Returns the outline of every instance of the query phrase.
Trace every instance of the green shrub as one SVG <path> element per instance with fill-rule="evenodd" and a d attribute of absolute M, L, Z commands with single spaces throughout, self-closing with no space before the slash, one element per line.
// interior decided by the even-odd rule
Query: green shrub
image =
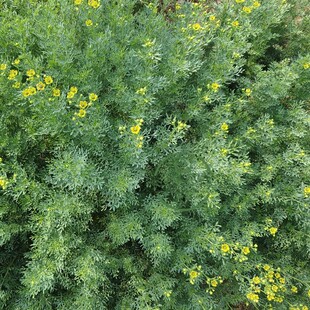
<path fill-rule="evenodd" d="M 0 309 L 168 309 L 308 309 L 310 294 L 309 270 L 310 232 L 309 202 L 310 198 L 309 115 L 310 64 L 309 43 L 309 7 L 306 1 L 281 1 L 226 0 L 215 2 L 166 1 L 50 0 L 2 0 L 0 6 L 0 244 Z"/>

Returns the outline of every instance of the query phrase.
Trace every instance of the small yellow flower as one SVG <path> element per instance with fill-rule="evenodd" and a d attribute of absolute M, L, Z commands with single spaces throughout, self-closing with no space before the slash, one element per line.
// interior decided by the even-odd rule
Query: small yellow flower
<path fill-rule="evenodd" d="M 46 76 L 44 79 L 45 83 L 48 85 L 53 83 L 53 80 L 51 76 Z"/>
<path fill-rule="evenodd" d="M 242 252 L 243 254 L 247 255 L 251 252 L 250 251 L 249 247 L 243 247 Z"/>
<path fill-rule="evenodd" d="M 293 293 L 297 293 L 298 292 L 298 288 L 296 286 L 292 286 L 291 289 L 292 294 Z"/>
<path fill-rule="evenodd" d="M 285 284 L 286 281 L 285 280 L 282 276 L 280 279 L 279 277 L 279 282 L 283 284 Z"/>
<path fill-rule="evenodd" d="M 74 97 L 75 93 L 71 91 L 69 91 L 67 95 L 68 100 L 69 99 L 72 99 Z"/>
<path fill-rule="evenodd" d="M 80 109 L 78 114 L 77 115 L 78 117 L 83 118 L 85 117 L 86 113 L 87 112 L 83 109 Z"/>
<path fill-rule="evenodd" d="M 305 197 L 309 197 L 310 195 L 310 186 L 308 186 L 304 188 L 304 195 Z"/>
<path fill-rule="evenodd" d="M 35 87 L 29 87 L 30 95 L 32 95 L 36 94 L 37 91 Z"/>
<path fill-rule="evenodd" d="M 216 16 L 212 15 L 209 17 L 210 22 L 211 21 L 215 21 L 216 20 Z"/>
<path fill-rule="evenodd" d="M 37 90 L 39 91 L 43 91 L 45 88 L 45 84 L 43 82 L 39 82 L 36 86 Z"/>
<path fill-rule="evenodd" d="M 81 109 L 85 109 L 88 105 L 86 101 L 81 101 L 79 102 L 79 106 Z"/>
<path fill-rule="evenodd" d="M 59 97 L 60 95 L 60 89 L 54 88 L 52 94 L 54 95 L 52 96 Z"/>
<path fill-rule="evenodd" d="M 88 26 L 88 27 L 93 25 L 93 24 L 92 20 L 89 19 L 85 21 L 86 26 Z"/>
<path fill-rule="evenodd" d="M 270 266 L 266 264 L 263 266 L 263 268 L 266 272 L 267 271 L 270 269 Z"/>
<path fill-rule="evenodd" d="M 169 291 L 165 291 L 164 294 L 168 299 L 171 295 L 172 291 L 171 290 Z"/>
<path fill-rule="evenodd" d="M 154 41 L 148 40 L 143 44 L 143 47 L 151 47 L 155 44 Z"/>
<path fill-rule="evenodd" d="M 0 177 L 0 188 L 1 186 L 3 190 L 6 189 L 8 183 L 6 179 L 2 177 Z"/>
<path fill-rule="evenodd" d="M 236 3 L 240 3 L 238 4 L 243 3 L 246 1 L 244 0 L 236 0 Z"/>
<path fill-rule="evenodd" d="M 6 70 L 7 66 L 6 64 L 0 64 L 0 70 Z"/>
<path fill-rule="evenodd" d="M 29 71 L 28 69 L 26 73 L 28 77 L 32 77 L 35 76 L 35 70 L 31 69 L 29 69 Z"/>
<path fill-rule="evenodd" d="M 22 95 L 25 97 L 27 97 L 31 95 L 29 88 L 27 88 L 22 91 Z"/>
<path fill-rule="evenodd" d="M 100 1 L 98 0 L 88 0 L 88 5 L 94 8 L 98 8 L 100 5 Z"/>
<path fill-rule="evenodd" d="M 252 90 L 248 88 L 245 89 L 245 94 L 248 96 L 250 96 L 252 92 Z"/>
<path fill-rule="evenodd" d="M 18 88 L 16 89 L 20 88 L 21 84 L 20 82 L 15 82 L 12 86 L 14 88 Z"/>
<path fill-rule="evenodd" d="M 310 63 L 304 63 L 303 66 L 304 69 L 309 69 L 310 67 Z"/>
<path fill-rule="evenodd" d="M 13 61 L 13 65 L 18 65 L 20 63 L 20 59 L 16 58 L 18 59 L 16 59 Z"/>
<path fill-rule="evenodd" d="M 202 28 L 200 24 L 198 23 L 196 23 L 192 25 L 192 28 L 196 31 L 200 30 Z"/>
<path fill-rule="evenodd" d="M 308 290 L 307 295 L 310 299 L 310 290 Z"/>
<path fill-rule="evenodd" d="M 255 284 L 259 284 L 261 281 L 259 277 L 257 276 L 256 275 L 253 279 L 253 283 Z"/>
<path fill-rule="evenodd" d="M 249 7 L 244 6 L 242 9 L 245 13 L 250 14 L 252 11 L 253 10 Z"/>
<path fill-rule="evenodd" d="M 98 98 L 98 96 L 94 93 L 90 93 L 89 98 L 91 101 L 96 101 Z"/>
<path fill-rule="evenodd" d="M 233 21 L 232 24 L 233 27 L 238 27 L 239 25 L 239 21 L 235 20 L 237 21 Z"/>
<path fill-rule="evenodd" d="M 74 4 L 77 5 L 81 5 L 82 4 L 82 0 L 74 0 Z"/>
<path fill-rule="evenodd" d="M 217 92 L 220 87 L 221 86 L 217 83 L 215 82 L 211 84 L 211 89 L 215 92 Z"/>
<path fill-rule="evenodd" d="M 248 299 L 254 302 L 258 302 L 259 300 L 259 296 L 257 294 L 253 293 L 248 293 L 246 296 Z"/>
<path fill-rule="evenodd" d="M 271 227 L 269 230 L 270 234 L 274 236 L 275 236 L 275 235 L 278 230 L 276 227 Z"/>
<path fill-rule="evenodd" d="M 10 80 L 12 80 L 17 76 L 18 72 L 17 70 L 10 70 L 8 78 Z"/>
<path fill-rule="evenodd" d="M 138 89 L 136 92 L 136 94 L 143 95 L 145 95 L 147 90 L 147 87 L 145 87 Z"/>
<path fill-rule="evenodd" d="M 257 1 L 256 0 L 253 4 L 253 7 L 256 8 L 260 7 L 261 5 L 261 3 Z"/>
<path fill-rule="evenodd" d="M 133 134 L 139 134 L 139 133 L 141 129 L 142 128 L 138 125 L 134 126 L 133 125 L 130 129 Z"/>
<path fill-rule="evenodd" d="M 223 123 L 221 126 L 221 130 L 227 132 L 229 127 L 227 123 Z"/>
<path fill-rule="evenodd" d="M 210 280 L 212 281 L 210 282 L 212 287 L 217 287 L 218 283 L 219 282 L 215 279 L 212 279 L 214 280 Z"/>
<path fill-rule="evenodd" d="M 229 252 L 230 248 L 228 244 L 222 244 L 221 249 L 221 251 L 225 253 Z"/>
<path fill-rule="evenodd" d="M 199 276 L 199 273 L 196 271 L 192 270 L 190 273 L 190 283 L 193 284 L 194 284 L 194 280 Z"/>
<path fill-rule="evenodd" d="M 76 94 L 78 92 L 78 88 L 74 86 L 70 87 L 70 90 L 68 90 L 74 94 Z"/>

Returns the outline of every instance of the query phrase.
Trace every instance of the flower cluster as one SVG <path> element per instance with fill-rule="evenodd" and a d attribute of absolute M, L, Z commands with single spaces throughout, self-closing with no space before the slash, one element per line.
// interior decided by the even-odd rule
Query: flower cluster
<path fill-rule="evenodd" d="M 207 277 L 206 282 L 206 284 L 209 286 L 206 288 L 206 292 L 210 294 L 211 296 L 214 293 L 215 289 L 219 284 L 223 283 L 223 280 L 221 276 L 216 276 L 218 277 L 213 277 L 211 278 Z"/>
<path fill-rule="evenodd" d="M 4 177 L 0 177 L 0 186 L 4 191 L 6 189 L 8 182 L 7 178 Z"/>
<path fill-rule="evenodd" d="M 88 107 L 92 106 L 92 103 L 98 99 L 98 95 L 94 93 L 90 93 L 88 97 L 89 101 L 84 100 L 80 100 L 77 104 L 77 109 L 78 107 L 79 111 L 74 113 L 75 116 L 71 119 L 76 120 L 76 116 L 79 118 L 83 118 L 86 116 Z M 74 86 L 71 86 L 67 96 L 68 99 L 68 95 L 72 96 L 72 98 L 77 94 L 78 90 L 78 88 Z M 83 96 L 81 93 L 80 98 L 84 97 Z M 72 103 L 72 101 L 69 101 L 69 103 Z"/>

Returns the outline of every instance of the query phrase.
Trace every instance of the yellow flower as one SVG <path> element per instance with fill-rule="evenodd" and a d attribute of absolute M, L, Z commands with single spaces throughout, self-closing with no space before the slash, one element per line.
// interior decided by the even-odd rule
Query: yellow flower
<path fill-rule="evenodd" d="M 91 101 L 96 101 L 98 98 L 98 96 L 94 93 L 90 93 L 89 98 Z"/>
<path fill-rule="evenodd" d="M 79 102 L 79 106 L 81 109 L 85 109 L 87 106 L 88 105 L 86 101 L 81 101 Z"/>
<path fill-rule="evenodd" d="M 310 299 L 310 290 L 308 290 L 307 295 Z"/>
<path fill-rule="evenodd" d="M 192 28 L 196 31 L 201 29 L 202 28 L 200 24 L 198 23 L 194 23 L 196 24 L 193 24 Z"/>
<path fill-rule="evenodd" d="M 20 88 L 21 84 L 20 82 L 16 82 L 11 86 L 14 88 Z"/>
<path fill-rule="evenodd" d="M 212 281 L 210 282 L 212 287 L 217 287 L 218 283 L 219 282 L 215 279 L 212 279 L 214 280 L 210 280 Z"/>
<path fill-rule="evenodd" d="M 139 134 L 139 133 L 141 129 L 142 128 L 138 125 L 134 126 L 133 125 L 130 129 L 133 134 Z"/>
<path fill-rule="evenodd" d="M 214 92 L 217 92 L 220 86 L 218 83 L 215 82 L 211 84 L 211 87 Z"/>
<path fill-rule="evenodd" d="M 152 47 L 154 45 L 154 41 L 148 40 L 143 44 L 143 47 Z"/>
<path fill-rule="evenodd" d="M 98 8 L 100 5 L 100 1 L 98 0 L 88 0 L 88 5 L 94 8 Z"/>
<path fill-rule="evenodd" d="M 224 123 L 221 125 L 221 130 L 227 132 L 229 127 L 228 124 Z"/>
<path fill-rule="evenodd" d="M 216 20 L 216 16 L 212 15 L 209 17 L 210 22 L 211 21 L 215 21 Z"/>
<path fill-rule="evenodd" d="M 199 273 L 196 271 L 192 270 L 190 273 L 190 283 L 193 284 L 194 284 L 194 280 L 198 277 Z"/>
<path fill-rule="evenodd" d="M 45 84 L 43 82 L 39 82 L 36 86 L 37 90 L 42 91 L 45 89 Z"/>
<path fill-rule="evenodd" d="M 138 89 L 136 92 L 136 94 L 143 95 L 145 95 L 147 90 L 147 87 L 145 87 Z"/>
<path fill-rule="evenodd" d="M 297 293 L 298 292 L 298 288 L 296 286 L 292 286 L 291 289 L 292 294 L 293 293 Z"/>
<path fill-rule="evenodd" d="M 93 25 L 93 24 L 92 20 L 89 19 L 85 21 L 86 26 L 88 26 L 88 27 Z"/>
<path fill-rule="evenodd" d="M 263 268 L 266 272 L 267 271 L 270 269 L 270 266 L 266 264 L 263 266 Z"/>
<path fill-rule="evenodd" d="M 253 293 L 248 293 L 246 296 L 248 299 L 254 302 L 258 302 L 259 300 L 259 296 L 257 294 Z"/>
<path fill-rule="evenodd" d="M 245 94 L 248 96 L 250 96 L 252 92 L 252 90 L 248 88 L 246 89 L 245 90 Z"/>
<path fill-rule="evenodd" d="M 304 63 L 303 66 L 304 69 L 309 69 L 310 67 L 310 63 Z"/>
<path fill-rule="evenodd" d="M 2 177 L 0 177 L 0 188 L 1 186 L 3 190 L 6 189 L 8 183 L 6 179 Z"/>
<path fill-rule="evenodd" d="M 6 64 L 0 64 L 0 70 L 4 70 L 8 67 L 7 66 Z"/>
<path fill-rule="evenodd" d="M 256 8 L 260 7 L 261 3 L 260 5 L 260 2 L 256 1 L 253 3 L 253 7 Z"/>
<path fill-rule="evenodd" d="M 306 197 L 310 196 L 310 186 L 308 186 L 304 188 L 304 196 Z"/>
<path fill-rule="evenodd" d="M 73 92 L 71 93 L 76 94 L 78 92 L 78 88 L 74 86 L 73 86 L 71 87 L 70 88 L 70 92 Z"/>
<path fill-rule="evenodd" d="M 250 251 L 249 247 L 243 247 L 242 251 L 244 255 L 245 254 L 246 255 L 250 253 Z"/>
<path fill-rule="evenodd" d="M 250 14 L 252 11 L 253 10 L 249 7 L 245 7 L 247 6 L 243 7 L 242 9 L 245 13 Z"/>
<path fill-rule="evenodd" d="M 18 65 L 20 62 L 20 58 L 19 60 L 18 58 L 14 60 L 13 63 L 14 65 Z"/>
<path fill-rule="evenodd" d="M 35 70 L 31 69 L 29 69 L 29 71 L 28 69 L 26 73 L 28 77 L 33 77 L 35 74 Z"/>
<path fill-rule="evenodd" d="M 54 88 L 52 94 L 53 92 L 53 96 L 58 97 L 60 96 L 60 89 Z"/>
<path fill-rule="evenodd" d="M 253 281 L 254 284 L 259 284 L 261 281 L 259 277 L 257 276 L 255 276 L 252 281 Z"/>
<path fill-rule="evenodd" d="M 29 88 L 27 88 L 22 91 L 22 95 L 25 97 L 27 97 L 31 95 Z"/>
<path fill-rule="evenodd" d="M 74 4 L 77 5 L 78 5 L 82 4 L 82 0 L 74 0 Z"/>
<path fill-rule="evenodd" d="M 232 24 L 233 27 L 238 27 L 239 26 L 239 22 L 237 21 L 233 21 Z"/>
<path fill-rule="evenodd" d="M 225 253 L 229 252 L 230 248 L 228 244 L 222 244 L 221 249 L 221 251 Z"/>
<path fill-rule="evenodd" d="M 168 299 L 171 295 L 172 291 L 171 290 L 169 291 L 165 291 L 164 294 Z"/>
<path fill-rule="evenodd" d="M 241 3 L 245 2 L 245 0 L 236 0 L 236 3 Z"/>
<path fill-rule="evenodd" d="M 78 114 L 76 115 L 81 118 L 85 117 L 86 113 L 87 112 L 83 109 L 80 109 Z"/>
<path fill-rule="evenodd" d="M 285 284 L 285 282 L 286 282 L 284 278 L 280 277 L 282 278 L 279 278 L 279 282 L 283 284 Z"/>
<path fill-rule="evenodd" d="M 276 233 L 278 229 L 275 227 L 271 227 L 269 230 L 270 234 L 274 236 L 275 236 Z"/>
<path fill-rule="evenodd" d="M 16 76 L 18 73 L 18 71 L 16 70 L 10 70 L 8 78 L 9 80 L 13 80 Z"/>
<path fill-rule="evenodd" d="M 71 91 L 69 91 L 67 95 L 68 100 L 69 99 L 72 99 L 74 97 L 75 93 Z"/>
<path fill-rule="evenodd" d="M 34 87 L 29 87 L 30 95 L 32 95 L 36 94 L 36 88 Z"/>
<path fill-rule="evenodd" d="M 53 83 L 53 80 L 51 76 L 46 76 L 44 79 L 45 83 L 48 85 Z"/>

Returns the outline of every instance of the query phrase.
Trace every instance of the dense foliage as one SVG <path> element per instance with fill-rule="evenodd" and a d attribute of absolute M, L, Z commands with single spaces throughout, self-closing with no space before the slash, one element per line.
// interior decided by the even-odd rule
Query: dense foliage
<path fill-rule="evenodd" d="M 310 84 L 309 24 L 310 16 L 307 1 L 263 0 L 184 1 L 92 0 L 1 0 L 0 8 L 0 309 L 122 309 L 185 309 L 308 309 L 310 298 L 309 262 L 310 140 L 309 94 Z"/>

